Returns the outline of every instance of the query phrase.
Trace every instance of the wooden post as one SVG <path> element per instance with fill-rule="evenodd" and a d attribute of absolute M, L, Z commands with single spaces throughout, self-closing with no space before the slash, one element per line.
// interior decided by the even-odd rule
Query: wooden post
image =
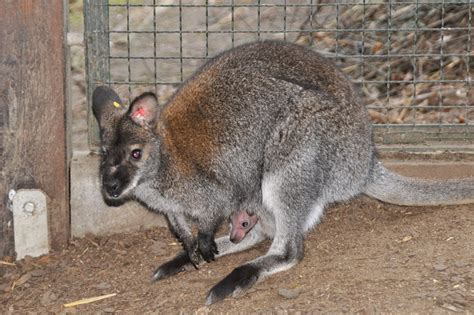
<path fill-rule="evenodd" d="M 67 80 L 67 50 L 66 45 L 67 17 L 67 1 L 33 0 L 7 0 L 2 2 L 0 13 L 0 87 L 0 106 L 4 123 L 0 127 L 3 131 L 2 170 L 2 177 L 0 186 L 2 198 L 0 205 L 1 236 L 0 241 L 0 256 L 11 255 L 12 247 L 11 216 L 8 209 L 8 191 L 25 188 L 40 189 L 48 195 L 49 201 L 47 205 L 50 242 L 52 248 L 58 249 L 66 245 L 70 234 L 69 199 L 69 159 L 67 129 L 67 99 L 68 95 Z"/>

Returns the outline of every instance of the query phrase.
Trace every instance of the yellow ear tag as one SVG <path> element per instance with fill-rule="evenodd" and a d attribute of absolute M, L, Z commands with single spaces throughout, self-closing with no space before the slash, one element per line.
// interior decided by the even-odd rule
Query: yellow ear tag
<path fill-rule="evenodd" d="M 114 107 L 119 108 L 121 108 L 121 106 L 118 102 L 114 101 L 113 103 Z"/>

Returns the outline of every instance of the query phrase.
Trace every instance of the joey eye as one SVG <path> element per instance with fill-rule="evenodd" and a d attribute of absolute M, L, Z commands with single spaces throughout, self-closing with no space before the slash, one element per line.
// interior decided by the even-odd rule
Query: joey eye
<path fill-rule="evenodd" d="M 142 150 L 140 149 L 135 149 L 133 150 L 132 150 L 130 155 L 133 160 L 137 161 L 141 159 L 142 155 Z"/>
<path fill-rule="evenodd" d="M 249 225 L 250 224 L 246 221 L 243 221 L 245 222 L 241 222 L 243 223 L 241 224 L 243 228 L 247 228 Z"/>

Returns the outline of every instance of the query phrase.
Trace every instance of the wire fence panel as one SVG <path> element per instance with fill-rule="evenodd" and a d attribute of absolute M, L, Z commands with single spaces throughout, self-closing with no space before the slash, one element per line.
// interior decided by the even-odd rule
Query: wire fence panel
<path fill-rule="evenodd" d="M 108 63 L 101 68 L 108 73 L 100 77 L 89 75 L 88 86 L 108 84 L 116 88 L 124 99 L 129 99 L 146 90 L 155 90 L 161 102 L 165 102 L 182 82 L 187 78 L 205 61 L 223 50 L 251 41 L 270 39 L 280 39 L 306 46 L 335 61 L 360 89 L 375 127 L 375 138 L 378 144 L 410 144 L 415 147 L 437 149 L 445 148 L 471 149 L 474 145 L 474 92 L 472 84 L 474 54 L 472 44 L 473 4 L 469 1 L 428 0 L 408 1 L 389 1 L 267 0 L 101 0 L 85 6 L 85 15 L 95 17 L 108 16 L 90 23 L 94 29 L 86 27 L 86 39 L 89 46 L 95 39 L 103 42 L 93 47 L 104 47 L 87 54 L 90 61 L 107 59 Z M 96 129 L 91 128 L 91 144 L 97 143 Z M 88 72 L 97 71 L 88 67 Z"/>

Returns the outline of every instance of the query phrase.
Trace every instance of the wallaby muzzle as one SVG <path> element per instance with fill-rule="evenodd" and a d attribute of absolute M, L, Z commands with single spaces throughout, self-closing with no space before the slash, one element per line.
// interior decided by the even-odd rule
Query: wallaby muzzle
<path fill-rule="evenodd" d="M 107 171 L 106 166 L 102 172 L 102 194 L 105 201 L 107 205 L 112 206 L 119 206 L 123 204 L 128 200 L 126 192 L 131 183 L 130 178 L 131 178 L 127 168 L 123 167 L 118 168 L 112 175 Z"/>

